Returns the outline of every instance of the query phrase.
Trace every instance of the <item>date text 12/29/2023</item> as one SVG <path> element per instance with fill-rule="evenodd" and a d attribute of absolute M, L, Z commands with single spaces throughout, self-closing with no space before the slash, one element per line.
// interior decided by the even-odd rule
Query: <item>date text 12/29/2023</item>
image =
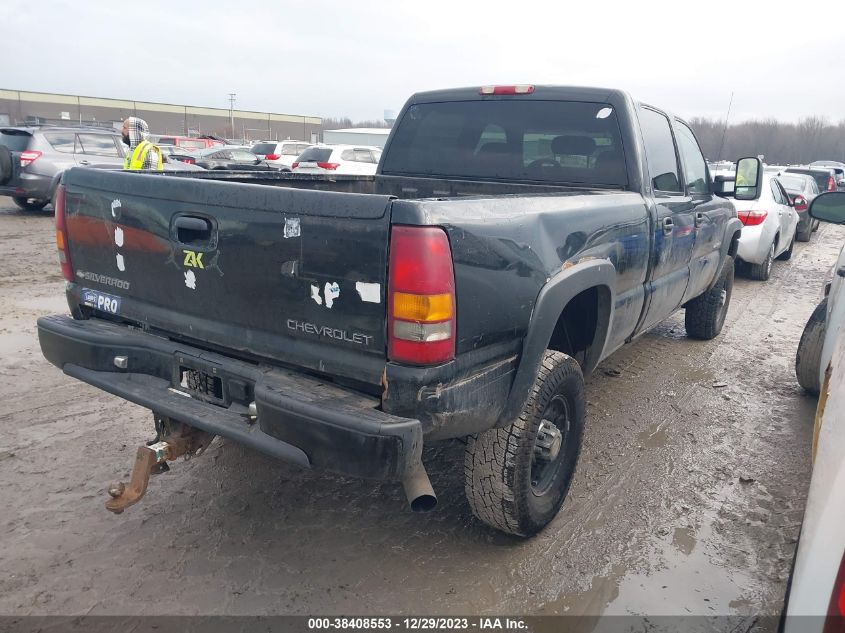
<path fill-rule="evenodd" d="M 527 629 L 527 623 L 522 618 L 494 617 L 405 617 L 401 618 L 381 617 L 359 617 L 345 618 L 334 617 L 330 618 L 308 618 L 308 630 L 369 630 L 373 631 L 384 630 L 410 631 L 425 630 L 433 631 L 456 630 L 485 630 L 518 631 Z"/>

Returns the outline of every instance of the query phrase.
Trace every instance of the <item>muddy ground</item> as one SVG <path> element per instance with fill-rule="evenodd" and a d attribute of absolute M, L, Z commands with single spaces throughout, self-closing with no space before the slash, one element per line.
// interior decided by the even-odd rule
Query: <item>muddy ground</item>
<path fill-rule="evenodd" d="M 767 284 L 738 278 L 724 332 L 713 342 L 687 340 L 681 312 L 611 357 L 588 379 L 588 427 L 573 487 L 559 517 L 539 536 L 526 542 L 495 533 L 474 519 L 463 497 L 462 444 L 455 442 L 428 449 L 424 457 L 441 504 L 431 515 L 411 515 L 398 484 L 376 484 L 292 467 L 218 439 L 204 457 L 174 464 L 171 473 L 153 478 L 147 498 L 119 517 L 103 509 L 108 483 L 128 477 L 136 447 L 152 436 L 150 413 L 63 375 L 40 355 L 34 322 L 39 315 L 67 311 L 56 258 L 51 212 L 23 213 L 2 198 L 0 214 L 0 509 L 0 614 L 561 614 L 779 614 L 809 482 L 811 430 L 815 401 L 801 392 L 793 372 L 794 353 L 805 321 L 820 298 L 823 280 L 841 245 L 845 231 L 825 224 L 809 244 L 798 244 L 791 262 L 777 262 Z"/>

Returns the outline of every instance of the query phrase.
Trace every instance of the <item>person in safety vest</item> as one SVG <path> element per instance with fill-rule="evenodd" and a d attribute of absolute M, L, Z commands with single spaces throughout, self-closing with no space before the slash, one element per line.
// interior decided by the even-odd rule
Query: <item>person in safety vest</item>
<path fill-rule="evenodd" d="M 124 170 L 163 170 L 163 158 L 160 148 L 148 140 L 149 132 L 148 124 L 142 119 L 135 117 L 129 117 L 123 121 L 122 135 L 124 143 L 129 146 L 124 159 Z"/>

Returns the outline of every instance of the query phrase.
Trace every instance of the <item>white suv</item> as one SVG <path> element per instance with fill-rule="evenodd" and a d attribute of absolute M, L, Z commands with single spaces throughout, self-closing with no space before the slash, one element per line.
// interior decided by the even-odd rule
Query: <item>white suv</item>
<path fill-rule="evenodd" d="M 374 175 L 381 155 L 381 149 L 376 147 L 345 145 L 318 145 L 305 150 L 296 160 L 293 164 L 293 173 L 320 173 L 368 175 Z"/>
<path fill-rule="evenodd" d="M 845 356 L 845 246 L 840 253 L 826 299 L 821 302 L 809 320 L 800 341 L 796 361 L 796 371 L 801 385 L 810 392 L 820 394 L 814 427 L 813 446 L 814 463 L 803 523 L 787 600 L 785 633 L 842 631 L 845 624 L 845 491 Z M 813 218 L 845 225 L 845 192 L 828 192 L 815 197 L 809 209 Z"/>
<path fill-rule="evenodd" d="M 296 158 L 300 154 L 313 144 L 302 141 L 287 140 L 277 142 L 271 141 L 254 143 L 250 149 L 257 156 L 265 161 L 267 165 L 271 166 L 284 172 L 288 172 L 292 170 L 292 165 Z"/>

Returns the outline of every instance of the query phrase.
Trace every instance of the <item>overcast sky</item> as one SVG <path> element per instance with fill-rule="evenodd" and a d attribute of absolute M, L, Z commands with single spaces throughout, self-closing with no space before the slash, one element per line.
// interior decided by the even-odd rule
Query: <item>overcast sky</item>
<path fill-rule="evenodd" d="M 5 0 L 0 88 L 54 92 L 228 108 L 227 92 L 237 92 L 236 109 L 378 120 L 386 109 L 398 110 L 411 92 L 468 85 L 523 83 L 602 86 L 627 89 L 637 98 L 690 118 L 697 115 L 723 118 L 733 90 L 732 122 L 768 116 L 791 121 L 814 113 L 836 121 L 845 118 L 845 27 L 834 11 L 828 21 L 818 9 L 793 3 L 697 1 L 655 2 L 584 0 L 550 2 L 373 1 L 364 0 L 288 2 L 156 0 L 125 3 Z"/>

